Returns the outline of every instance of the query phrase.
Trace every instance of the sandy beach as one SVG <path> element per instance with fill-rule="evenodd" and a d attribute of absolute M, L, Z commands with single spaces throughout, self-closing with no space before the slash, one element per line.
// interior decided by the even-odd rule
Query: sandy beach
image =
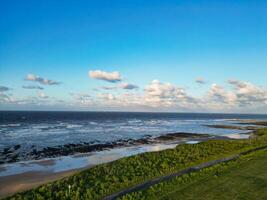
<path fill-rule="evenodd" d="M 65 156 L 49 159 L 38 160 L 32 161 L 22 161 L 20 162 L 2 165 L 0 167 L 0 198 L 6 197 L 15 193 L 27 190 L 52 181 L 67 177 L 80 171 L 94 166 L 100 164 L 114 161 L 121 158 L 130 156 L 142 153 L 147 152 L 159 151 L 173 148 L 180 144 L 186 143 L 190 144 L 194 144 L 199 142 L 208 140 L 208 138 L 200 138 L 197 140 L 191 139 L 178 140 L 170 142 L 159 143 L 155 144 L 147 144 L 124 147 L 120 147 L 102 151 L 89 153 L 79 154 L 69 156 Z"/>
<path fill-rule="evenodd" d="M 38 186 L 43 184 L 57 180 L 61 178 L 69 176 L 79 171 L 80 170 L 71 170 L 67 171 L 55 173 L 53 172 L 34 172 L 36 171 L 22 173 L 20 174 L 13 175 L 2 177 L 0 179 L 0 198 L 6 197 L 15 193 L 27 190 Z"/>

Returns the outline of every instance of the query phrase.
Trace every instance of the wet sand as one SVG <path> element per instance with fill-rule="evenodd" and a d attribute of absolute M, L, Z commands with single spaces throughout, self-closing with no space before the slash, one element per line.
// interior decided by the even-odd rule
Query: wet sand
<path fill-rule="evenodd" d="M 86 153 L 106 150 L 107 149 L 114 149 L 112 148 L 131 146 L 137 145 L 152 144 L 157 143 L 174 140 L 181 140 L 193 138 L 208 138 L 212 136 L 205 134 L 186 133 L 182 132 L 178 132 L 176 133 L 171 133 L 160 136 L 154 137 L 150 135 L 145 136 L 139 139 L 132 139 L 118 140 L 113 142 L 103 143 L 86 143 L 86 142 L 74 144 L 66 144 L 58 146 L 50 147 L 46 147 L 42 149 L 36 149 L 34 145 L 27 152 L 20 151 L 21 145 L 16 145 L 7 147 L 2 151 L 0 151 L 0 164 L 13 163 L 21 161 L 34 160 L 41 160 L 47 158 L 56 158 L 54 157 L 73 155 L 79 153 Z"/>
<path fill-rule="evenodd" d="M 0 180 L 0 198 L 3 198 L 18 192 L 24 191 L 41 185 L 50 182 L 66 177 L 78 172 L 80 170 L 71 170 L 67 171 L 55 173 L 51 172 L 37 172 L 33 171 L 9 176 L 1 177 Z"/>
<path fill-rule="evenodd" d="M 27 190 L 49 182 L 50 182 L 69 176 L 82 170 L 87 169 L 96 165 L 113 161 L 119 159 L 123 157 L 134 155 L 150 151 L 158 151 L 170 148 L 174 148 L 177 144 L 160 144 L 156 145 L 141 145 L 133 147 L 116 148 L 114 149 L 99 152 L 84 154 L 79 154 L 71 156 L 67 156 L 56 158 L 43 160 L 24 162 L 13 163 L 0 166 L 0 198 L 6 197 L 15 193 Z"/>
<path fill-rule="evenodd" d="M 50 182 L 69 176 L 82 170 L 87 169 L 94 166 L 99 164 L 111 162 L 121 158 L 147 152 L 159 151 L 167 149 L 174 148 L 178 145 L 183 143 L 194 144 L 203 141 L 207 140 L 207 138 L 202 138 L 198 140 L 191 139 L 190 140 L 184 139 L 183 140 L 154 144 L 137 145 L 133 146 L 112 149 L 98 152 L 79 154 L 74 155 L 42 160 L 28 161 L 6 164 L 0 166 L 0 198 L 6 197 L 15 193 L 27 190 L 41 185 Z"/>

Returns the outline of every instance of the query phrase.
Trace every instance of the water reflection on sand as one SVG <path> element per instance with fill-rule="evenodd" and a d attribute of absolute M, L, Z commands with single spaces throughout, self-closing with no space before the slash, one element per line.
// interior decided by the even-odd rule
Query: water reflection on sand
<path fill-rule="evenodd" d="M 248 134 L 228 134 L 227 137 L 233 139 L 247 139 L 251 136 Z"/>
<path fill-rule="evenodd" d="M 173 148 L 178 144 L 176 143 L 171 143 L 167 144 L 157 144 L 134 146 L 120 148 L 116 148 L 99 152 L 96 152 L 84 154 L 78 154 L 70 156 L 67 156 L 50 159 L 46 159 L 38 161 L 34 161 L 22 162 L 15 163 L 2 165 L 0 168 L 0 177 L 7 176 L 29 172 L 44 172 L 55 173 L 77 169 L 85 168 L 94 166 L 100 164 L 110 162 L 121 158 L 138 154 L 146 152 L 150 152 Z"/>
<path fill-rule="evenodd" d="M 125 157 L 147 152 L 161 151 L 161 150 L 174 148 L 176 146 L 183 143 L 190 144 L 194 144 L 198 143 L 202 140 L 207 140 L 204 138 L 198 140 L 200 141 L 189 139 L 182 139 L 178 141 L 172 142 L 139 145 L 122 147 L 96 152 L 95 152 L 65 156 L 54 158 L 30 161 L 25 161 L 8 164 L 0 165 L 0 177 L 2 177 L 30 172 L 35 172 L 56 173 L 86 168 L 94 166 L 100 164 L 109 162 Z M 249 137 L 249 134 L 227 134 L 227 138 L 238 139 L 244 139 Z"/>
<path fill-rule="evenodd" d="M 101 151 L 81 154 L 77 154 L 68 156 L 64 156 L 53 158 L 39 160 L 25 161 L 7 164 L 0 165 L 0 177 L 4 177 L 29 172 L 56 173 L 63 172 L 91 167 L 96 165 L 113 161 L 121 158 L 138 154 L 146 152 L 161 151 L 161 150 L 173 148 L 179 144 L 185 143 L 190 144 L 195 144 L 201 141 L 207 140 L 208 138 L 201 138 L 195 139 L 183 138 L 176 141 L 170 142 L 149 144 L 145 144 L 132 146 L 120 147 Z M 249 134 L 227 134 L 226 137 L 233 139 L 245 139 L 249 137 Z M 213 139 L 211 137 L 208 139 Z"/>

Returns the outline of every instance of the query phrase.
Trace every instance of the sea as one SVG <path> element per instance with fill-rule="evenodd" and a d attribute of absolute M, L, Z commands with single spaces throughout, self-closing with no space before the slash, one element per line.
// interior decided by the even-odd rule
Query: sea
<path fill-rule="evenodd" d="M 7 147 L 20 144 L 22 148 L 26 149 L 31 147 L 40 148 L 57 146 L 67 144 L 76 144 L 86 142 L 94 144 L 112 142 L 123 139 L 138 139 L 149 135 L 154 137 L 161 135 L 180 132 L 206 134 L 216 135 L 237 138 L 242 136 L 243 131 L 239 130 L 225 129 L 220 129 L 208 127 L 205 125 L 232 125 L 239 124 L 240 120 L 267 120 L 267 115 L 245 114 L 218 114 L 196 113 L 147 113 L 125 112 L 56 112 L 34 111 L 0 111 L 0 151 Z"/>

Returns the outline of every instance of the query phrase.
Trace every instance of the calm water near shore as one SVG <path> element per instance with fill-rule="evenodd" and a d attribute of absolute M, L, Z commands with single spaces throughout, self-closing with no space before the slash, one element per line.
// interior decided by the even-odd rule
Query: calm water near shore
<path fill-rule="evenodd" d="M 143 145 L 111 149 L 98 152 L 89 153 L 83 154 L 78 154 L 70 156 L 64 156 L 56 158 L 50 159 L 46 159 L 35 161 L 28 161 L 20 162 L 9 164 L 7 164 L 0 166 L 0 177 L 6 176 L 23 173 L 31 171 L 40 171 L 44 172 L 44 171 L 52 173 L 56 173 L 65 171 L 87 167 L 91 167 L 96 165 L 113 161 L 118 159 L 124 157 L 135 155 L 140 153 L 156 151 L 173 148 L 178 144 L 176 143 L 174 144 L 171 143 L 167 144 L 161 144 Z"/>

